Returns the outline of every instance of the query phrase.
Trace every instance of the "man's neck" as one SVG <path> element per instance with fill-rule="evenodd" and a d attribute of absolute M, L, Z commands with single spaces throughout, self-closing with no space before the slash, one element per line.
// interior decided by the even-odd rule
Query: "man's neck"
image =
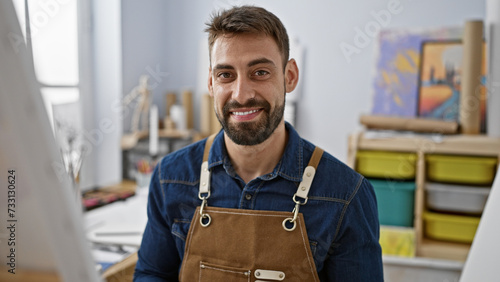
<path fill-rule="evenodd" d="M 283 121 L 275 130 L 271 136 L 261 144 L 250 146 L 243 146 L 235 143 L 225 134 L 224 136 L 227 150 L 232 164 L 237 174 L 247 183 L 258 177 L 272 172 L 283 155 L 288 139 L 288 134 Z"/>

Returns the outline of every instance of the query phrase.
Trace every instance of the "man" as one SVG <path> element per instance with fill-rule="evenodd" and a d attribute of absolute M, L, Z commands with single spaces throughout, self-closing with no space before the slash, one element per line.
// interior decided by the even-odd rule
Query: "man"
<path fill-rule="evenodd" d="M 262 8 L 243 6 L 224 11 L 213 17 L 206 30 L 209 35 L 210 66 L 208 84 L 209 93 L 214 97 L 214 109 L 223 129 L 214 137 L 196 143 L 166 156 L 155 169 L 150 187 L 148 209 L 148 222 L 144 235 L 135 274 L 135 281 L 280 281 L 286 278 L 286 281 L 383 281 L 377 209 L 374 192 L 368 181 L 332 156 L 301 138 L 291 125 L 285 122 L 283 116 L 286 93 L 292 92 L 298 83 L 299 73 L 295 60 L 288 58 L 289 44 L 285 28 L 276 16 Z"/>

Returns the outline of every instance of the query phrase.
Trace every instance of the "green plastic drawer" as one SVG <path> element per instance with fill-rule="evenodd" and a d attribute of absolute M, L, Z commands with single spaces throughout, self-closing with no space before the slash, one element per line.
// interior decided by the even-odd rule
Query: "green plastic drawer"
<path fill-rule="evenodd" d="M 358 151 L 356 157 L 356 170 L 363 175 L 367 177 L 376 178 L 407 179 L 415 179 L 415 168 L 417 156 L 413 153 L 380 151 Z"/>
<path fill-rule="evenodd" d="M 414 208 L 415 182 L 403 181 L 396 181 L 373 179 L 368 179 L 374 188 L 377 200 L 379 219 L 380 225 L 388 225 L 409 227 L 413 226 Z"/>
<path fill-rule="evenodd" d="M 458 156 L 454 155 L 426 155 L 427 169 L 427 176 L 429 180 L 433 181 L 465 184 L 490 185 L 493 181 L 496 172 L 497 158 L 493 157 Z"/>

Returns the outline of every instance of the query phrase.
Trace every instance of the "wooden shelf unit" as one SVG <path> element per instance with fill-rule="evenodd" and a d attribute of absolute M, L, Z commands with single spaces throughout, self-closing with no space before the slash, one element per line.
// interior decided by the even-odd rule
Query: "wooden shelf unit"
<path fill-rule="evenodd" d="M 457 243 L 435 240 L 424 237 L 424 222 L 422 217 L 426 208 L 425 197 L 426 168 L 425 155 L 430 154 L 466 155 L 475 156 L 490 156 L 497 157 L 500 161 L 500 138 L 493 138 L 482 135 L 457 135 L 428 137 L 424 136 L 399 136 L 379 138 L 366 137 L 364 132 L 349 135 L 347 163 L 351 168 L 356 169 L 356 153 L 360 150 L 411 152 L 416 153 L 418 157 L 416 165 L 416 179 L 414 222 L 414 227 L 416 238 L 416 256 L 461 261 L 465 261 L 470 248 L 470 244 Z"/>

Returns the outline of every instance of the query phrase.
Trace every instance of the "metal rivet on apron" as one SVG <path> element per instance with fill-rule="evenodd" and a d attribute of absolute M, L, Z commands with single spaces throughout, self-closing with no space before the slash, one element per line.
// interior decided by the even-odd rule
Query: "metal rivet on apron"
<path fill-rule="evenodd" d="M 304 191 L 306 190 L 306 187 L 302 186 L 304 187 L 301 187 L 301 190 Z"/>
<path fill-rule="evenodd" d="M 204 182 L 201 184 L 204 186 L 206 186 L 206 183 Z"/>
<path fill-rule="evenodd" d="M 251 200 L 252 196 L 251 194 L 246 194 L 245 196 L 246 200 Z"/>
<path fill-rule="evenodd" d="M 311 173 L 309 172 L 306 174 L 309 178 L 311 175 Z"/>
<path fill-rule="evenodd" d="M 283 278 L 285 276 L 283 274 L 279 274 L 279 278 Z"/>
<path fill-rule="evenodd" d="M 255 275 L 256 276 L 260 276 L 260 272 L 256 272 Z"/>

